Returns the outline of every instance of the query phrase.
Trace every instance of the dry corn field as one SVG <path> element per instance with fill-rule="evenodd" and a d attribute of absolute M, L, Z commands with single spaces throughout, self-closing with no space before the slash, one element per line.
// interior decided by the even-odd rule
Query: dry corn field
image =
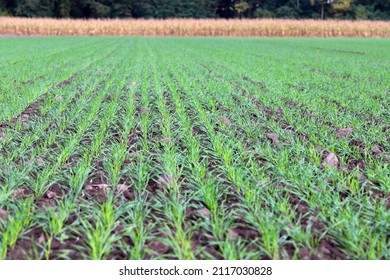
<path fill-rule="evenodd" d="M 151 20 L 100 20 L 38 19 L 16 18 L 0 17 L 0 34 L 11 36 L 58 36 L 56 35 L 73 36 L 166 36 L 213 36 L 236 37 L 386 37 L 390 37 L 390 22 L 380 21 L 375 22 L 371 21 L 330 21 L 308 20 L 283 20 L 277 19 L 273 20 L 269 19 L 265 20 L 236 20 L 208 19 L 204 20 L 186 19 Z"/>

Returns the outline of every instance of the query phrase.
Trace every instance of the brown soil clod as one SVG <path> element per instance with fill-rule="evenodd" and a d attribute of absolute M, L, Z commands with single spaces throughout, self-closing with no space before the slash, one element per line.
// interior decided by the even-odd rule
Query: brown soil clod
<path fill-rule="evenodd" d="M 123 192 L 123 196 L 129 201 L 133 201 L 135 198 L 135 194 L 133 190 L 127 190 Z"/>
<path fill-rule="evenodd" d="M 357 178 L 359 182 L 363 182 L 367 181 L 368 178 L 362 173 L 359 172 L 357 175 Z"/>
<path fill-rule="evenodd" d="M 55 201 L 54 199 L 42 197 L 43 198 L 38 199 L 36 202 L 36 203 L 40 209 L 41 208 L 53 206 L 55 205 Z"/>
<path fill-rule="evenodd" d="M 43 232 L 39 237 L 37 241 L 38 241 L 39 244 L 43 244 L 45 240 L 45 237 Z"/>
<path fill-rule="evenodd" d="M 202 251 L 206 251 L 209 254 L 213 256 L 216 260 L 221 260 L 222 258 L 221 254 L 220 253 L 220 249 L 218 245 L 212 243 L 216 241 L 216 239 L 211 235 L 209 235 L 204 233 L 199 230 L 195 230 L 194 234 L 193 234 L 191 239 L 192 241 L 191 247 L 194 251 L 202 247 Z M 199 257 L 201 256 L 197 256 L 197 258 Z"/>
<path fill-rule="evenodd" d="M 348 169 L 351 170 L 356 169 L 354 168 L 359 168 L 360 170 L 364 170 L 365 168 L 365 162 L 361 159 L 353 159 L 349 161 L 348 165 Z"/>
<path fill-rule="evenodd" d="M 147 189 L 150 194 L 149 196 L 151 197 L 156 195 L 156 194 L 159 189 L 158 184 L 155 180 L 151 179 L 150 179 L 147 184 Z"/>
<path fill-rule="evenodd" d="M 23 187 L 21 188 L 19 188 L 15 190 L 12 196 L 18 198 L 25 198 L 32 193 L 30 189 Z"/>
<path fill-rule="evenodd" d="M 282 108 L 281 107 L 276 110 L 276 114 L 279 116 L 283 115 L 283 111 L 284 112 Z"/>
<path fill-rule="evenodd" d="M 230 112 L 230 110 L 219 103 L 216 104 L 216 109 L 220 111 L 229 112 Z"/>
<path fill-rule="evenodd" d="M 343 260 L 347 258 L 347 256 L 339 250 L 335 244 L 331 240 L 325 239 L 320 241 L 318 247 L 314 248 L 313 251 L 309 250 L 309 249 L 304 247 L 299 249 L 299 258 L 303 260 Z"/>
<path fill-rule="evenodd" d="M 269 140 L 271 140 L 274 146 L 278 147 L 280 142 L 279 139 L 279 137 L 274 133 L 267 133 L 266 135 Z"/>
<path fill-rule="evenodd" d="M 353 140 L 350 140 L 349 145 L 350 147 L 359 149 L 363 154 L 365 151 L 365 147 L 366 149 L 364 142 L 360 140 L 355 139 L 351 139 Z"/>
<path fill-rule="evenodd" d="M 219 120 L 227 126 L 231 126 L 232 124 L 231 120 L 225 117 L 221 116 L 219 116 L 218 119 Z"/>
<path fill-rule="evenodd" d="M 323 161 L 323 163 L 325 166 L 334 167 L 332 168 L 337 168 L 338 164 L 339 166 L 339 161 L 337 157 L 334 153 L 328 153 L 325 157 Z"/>
<path fill-rule="evenodd" d="M 88 184 L 84 187 L 85 190 L 89 196 L 96 198 L 102 202 L 105 202 L 106 200 L 106 194 L 105 192 L 109 185 L 103 183 L 98 180 L 97 182 Z M 85 197 L 85 195 L 81 197 Z"/>
<path fill-rule="evenodd" d="M 298 213 L 302 215 L 306 215 L 309 211 L 309 207 L 307 203 L 303 200 L 299 198 L 294 194 L 293 193 L 289 193 L 288 196 L 289 201 L 293 207 L 297 210 Z"/>
<path fill-rule="evenodd" d="M 347 256 L 339 250 L 337 245 L 331 240 L 327 239 L 322 239 L 316 251 L 318 259 L 338 260 L 342 260 L 347 258 Z"/>
<path fill-rule="evenodd" d="M 106 184 L 95 184 L 91 185 L 87 185 L 85 188 L 85 189 L 90 191 L 93 190 L 101 190 L 106 188 L 109 186 Z"/>
<path fill-rule="evenodd" d="M 373 146 L 372 149 L 371 149 L 375 157 L 380 157 L 382 155 L 382 151 L 381 147 L 377 146 Z"/>
<path fill-rule="evenodd" d="M 157 240 L 149 244 L 148 248 L 152 250 L 158 254 L 160 255 L 164 254 L 168 254 L 167 253 L 172 250 L 171 249 L 168 245 L 165 244 L 160 241 Z"/>
<path fill-rule="evenodd" d="M 343 128 L 337 129 L 336 133 L 336 137 L 339 138 L 346 137 L 347 135 L 352 133 L 353 129 L 350 127 L 346 128 Z"/>
<path fill-rule="evenodd" d="M 158 179 L 157 182 L 157 187 L 161 189 L 163 189 L 174 183 L 174 181 L 172 175 L 169 174 L 164 172 Z"/>
<path fill-rule="evenodd" d="M 58 88 L 62 88 L 70 84 L 71 84 L 71 79 L 68 79 L 63 81 L 59 83 L 58 83 L 56 87 Z"/>
<path fill-rule="evenodd" d="M 53 185 L 52 185 L 48 191 L 48 193 L 50 192 L 51 194 L 50 195 L 54 197 L 61 197 L 63 192 L 63 191 L 60 185 L 59 184 L 55 184 Z"/>
<path fill-rule="evenodd" d="M 127 200 L 132 201 L 135 199 L 135 195 L 134 190 L 130 189 L 129 186 L 128 186 L 124 184 L 118 184 L 117 187 L 117 193 L 123 195 Z"/>
<path fill-rule="evenodd" d="M 234 229 L 229 229 L 228 234 L 229 232 L 229 237 L 231 241 L 237 241 L 239 239 L 239 235 L 236 233 Z"/>
<path fill-rule="evenodd" d="M 270 108 L 266 107 L 263 108 L 263 109 L 267 116 L 269 117 L 273 116 L 273 112 Z"/>
<path fill-rule="evenodd" d="M 290 107 L 295 107 L 299 105 L 295 102 L 291 100 L 287 101 L 287 102 Z"/>
<path fill-rule="evenodd" d="M 0 210 L 0 219 L 1 219 L 5 222 L 7 222 L 7 212 L 5 210 L 1 209 Z"/>
<path fill-rule="evenodd" d="M 44 160 L 40 157 L 38 155 L 35 160 L 35 164 L 38 166 L 44 166 L 45 164 Z"/>
<path fill-rule="evenodd" d="M 311 258 L 311 253 L 309 249 L 307 248 L 300 248 L 299 251 L 299 258 L 303 260 L 310 260 Z"/>
<path fill-rule="evenodd" d="M 192 242 L 191 246 L 193 250 L 194 250 L 201 246 L 205 246 L 209 244 L 208 243 L 209 239 L 203 234 L 198 230 L 196 230 L 192 236 Z"/>
<path fill-rule="evenodd" d="M 59 102 L 63 100 L 63 96 L 59 95 L 60 96 L 56 96 L 56 98 L 55 98 L 57 102 Z"/>
<path fill-rule="evenodd" d="M 56 250 L 60 249 L 62 245 L 57 239 L 54 239 L 51 241 L 51 245 L 50 249 L 52 250 Z"/>
<path fill-rule="evenodd" d="M 65 223 L 66 225 L 70 225 L 74 223 L 77 219 L 78 218 L 76 214 L 72 213 L 72 215 L 71 213 L 67 219 L 66 219 Z"/>
<path fill-rule="evenodd" d="M 161 142 L 166 143 L 170 143 L 171 141 L 171 139 L 167 138 L 163 138 L 162 140 L 161 138 Z"/>
<path fill-rule="evenodd" d="M 124 184 L 118 184 L 117 187 L 117 191 L 120 195 L 121 194 L 128 190 L 128 186 Z"/>
<path fill-rule="evenodd" d="M 205 217 L 209 220 L 211 215 L 210 211 L 206 208 L 201 208 L 203 209 L 199 209 L 195 211 L 196 213 L 200 214 Z"/>
<path fill-rule="evenodd" d="M 252 240 L 257 238 L 260 237 L 260 233 L 257 231 L 253 229 L 248 228 L 243 226 L 238 226 L 234 228 L 229 230 L 230 236 L 232 240 L 236 240 L 240 237 L 245 239 L 249 239 Z"/>
<path fill-rule="evenodd" d="M 144 115 L 148 113 L 149 109 L 145 107 L 138 107 L 138 109 L 142 116 L 143 115 Z"/>
<path fill-rule="evenodd" d="M 385 205 L 387 209 L 390 209 L 390 193 L 385 193 L 382 191 L 371 185 L 371 186 L 368 187 L 368 191 L 369 191 L 371 197 L 377 201 L 379 202 L 380 201 L 384 199 L 385 201 Z"/>
<path fill-rule="evenodd" d="M 49 191 L 46 192 L 45 196 L 50 199 L 51 198 L 53 198 L 57 196 L 57 193 L 54 192 L 49 190 Z"/>

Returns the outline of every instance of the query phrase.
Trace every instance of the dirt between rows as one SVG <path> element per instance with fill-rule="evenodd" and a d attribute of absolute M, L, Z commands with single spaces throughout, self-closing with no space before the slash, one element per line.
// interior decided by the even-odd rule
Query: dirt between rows
<path fill-rule="evenodd" d="M 367 53 L 359 51 L 345 50 L 336 49 L 328 48 L 312 47 L 308 47 L 311 48 L 316 49 L 329 51 L 332 52 L 336 52 L 352 54 L 362 55 L 366 55 Z"/>

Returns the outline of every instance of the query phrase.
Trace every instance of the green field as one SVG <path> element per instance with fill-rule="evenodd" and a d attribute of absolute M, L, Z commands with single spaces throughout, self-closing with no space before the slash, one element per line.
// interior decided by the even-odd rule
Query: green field
<path fill-rule="evenodd" d="M 390 259 L 390 39 L 304 39 L 180 38 L 54 37 L 50 38 L 0 38 L 0 259 Z"/>

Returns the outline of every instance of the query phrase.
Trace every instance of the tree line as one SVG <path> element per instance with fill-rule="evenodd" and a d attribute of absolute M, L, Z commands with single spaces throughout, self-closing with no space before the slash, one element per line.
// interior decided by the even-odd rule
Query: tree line
<path fill-rule="evenodd" d="M 0 0 L 0 15 L 5 16 L 32 17 L 75 18 L 159 18 L 227 18 L 290 18 L 294 19 L 305 18 L 316 18 L 386 20 L 390 20 L 390 1 L 376 0 Z"/>

